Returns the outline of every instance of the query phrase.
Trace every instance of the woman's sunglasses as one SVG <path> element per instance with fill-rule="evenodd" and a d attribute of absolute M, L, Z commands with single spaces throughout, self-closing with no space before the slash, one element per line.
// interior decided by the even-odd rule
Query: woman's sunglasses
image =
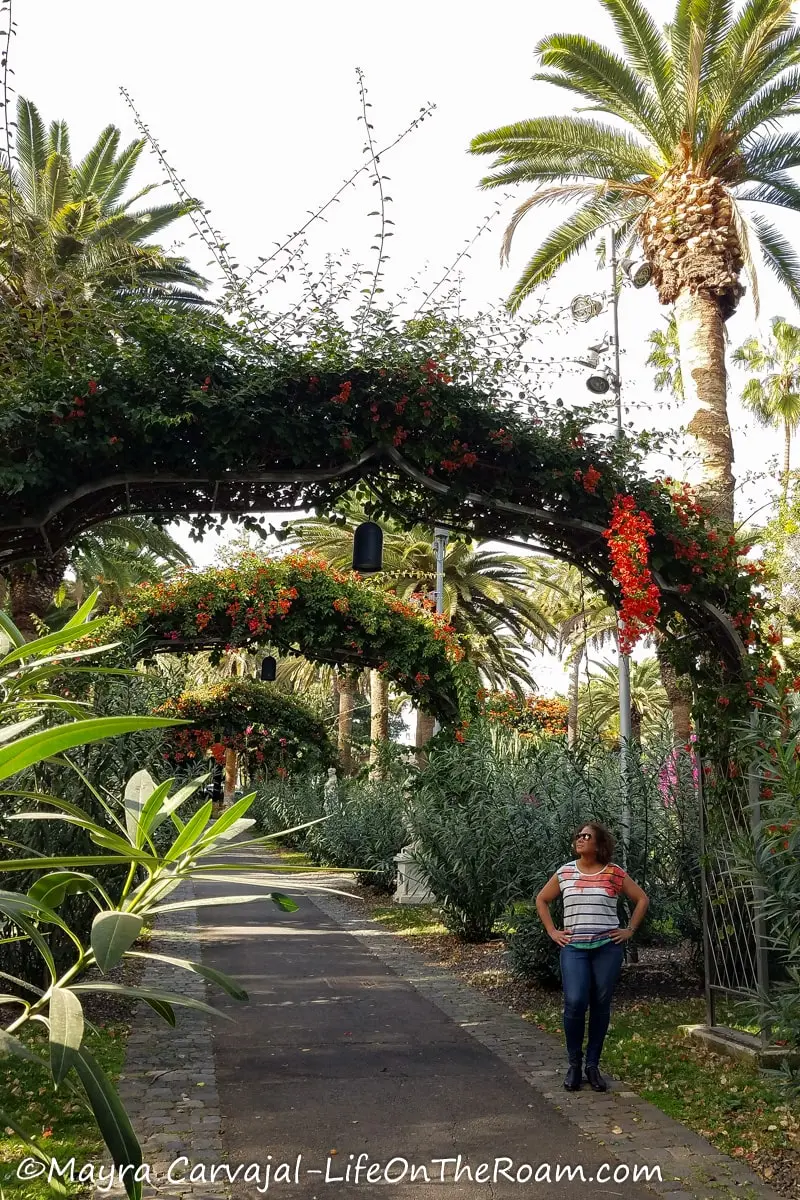
<path fill-rule="evenodd" d="M 594 834 L 591 833 L 577 833 L 575 840 L 591 840 Z"/>

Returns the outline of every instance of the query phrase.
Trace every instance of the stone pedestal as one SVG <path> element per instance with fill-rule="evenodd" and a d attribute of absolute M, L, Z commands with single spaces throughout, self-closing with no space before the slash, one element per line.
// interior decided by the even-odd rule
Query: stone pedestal
<path fill-rule="evenodd" d="M 393 899 L 395 903 L 406 905 L 421 905 L 435 903 L 435 898 L 429 889 L 428 882 L 421 868 L 414 860 L 411 846 L 406 846 L 394 858 L 397 868 L 397 884 Z"/>

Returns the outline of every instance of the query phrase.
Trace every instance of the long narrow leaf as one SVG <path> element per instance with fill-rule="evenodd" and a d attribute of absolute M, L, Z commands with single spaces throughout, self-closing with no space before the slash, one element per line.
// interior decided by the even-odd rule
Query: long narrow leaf
<path fill-rule="evenodd" d="M 79 999 L 70 989 L 56 987 L 52 989 L 49 1006 L 50 1028 L 50 1062 L 54 1083 L 59 1086 L 71 1066 L 70 1053 L 79 1051 L 83 1039 L 84 1025 L 83 1009 Z"/>
<path fill-rule="evenodd" d="M 114 1087 L 94 1058 L 85 1048 L 75 1053 L 71 1053 L 70 1059 L 82 1083 L 99 1128 L 114 1164 L 122 1173 L 125 1188 L 130 1200 L 141 1200 L 142 1186 L 135 1178 L 135 1171 L 142 1163 L 142 1152 L 128 1116 Z"/>
<path fill-rule="evenodd" d="M 0 627 L 15 647 L 23 646 L 26 642 L 25 637 L 8 615 L 0 609 Z"/>
<path fill-rule="evenodd" d="M 60 646 L 74 642 L 107 624 L 107 618 L 99 618 L 84 624 L 78 629 L 66 626 L 62 629 L 16 647 L 5 655 L 0 661 L 0 669 L 23 658 L 36 658 Z"/>
<path fill-rule="evenodd" d="M 9 746 L 0 747 L 0 780 L 11 777 L 33 764 L 44 760 L 67 749 L 99 741 L 126 733 L 161 728 L 166 728 L 185 723 L 164 718 L 139 716 L 127 717 L 105 717 L 82 720 L 30 735 Z"/>
<path fill-rule="evenodd" d="M 216 983 L 234 999 L 245 1001 L 249 999 L 248 994 L 239 984 L 225 973 L 193 961 L 152 952 L 129 950 L 126 955 L 145 958 L 166 963 L 195 973 L 211 982 Z"/>
<path fill-rule="evenodd" d="M 143 919 L 135 913 L 113 911 L 98 913 L 94 919 L 91 931 L 91 946 L 98 966 L 105 973 L 117 964 L 139 935 L 143 924 Z"/>
<path fill-rule="evenodd" d="M 159 989 L 126 986 L 121 984 L 106 983 L 104 984 L 75 984 L 72 990 L 79 992 L 110 992 L 134 998 L 146 999 L 150 998 L 179 1007 L 185 1007 L 214 1016 L 220 1016 L 228 1020 L 233 1020 L 227 1014 L 206 1003 L 178 993 L 173 993 Z"/>
<path fill-rule="evenodd" d="M 180 832 L 165 856 L 165 862 L 174 862 L 190 849 L 194 848 L 207 824 L 212 811 L 212 802 L 208 801 L 193 815 Z"/>

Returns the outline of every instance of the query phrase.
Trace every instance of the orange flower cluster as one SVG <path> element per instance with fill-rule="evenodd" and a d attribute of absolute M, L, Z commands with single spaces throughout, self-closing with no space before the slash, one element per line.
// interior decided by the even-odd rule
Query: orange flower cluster
<path fill-rule="evenodd" d="M 551 736 L 560 736 L 566 734 L 568 706 L 565 702 L 554 698 L 531 696 L 522 697 L 511 691 L 493 692 L 480 688 L 478 695 L 483 714 L 488 720 L 527 735 L 539 733 Z"/>
<path fill-rule="evenodd" d="M 576 481 L 582 484 L 587 493 L 596 494 L 596 489 L 599 482 L 602 477 L 601 472 L 596 469 L 592 464 L 584 472 L 578 468 L 574 473 L 574 477 Z"/>

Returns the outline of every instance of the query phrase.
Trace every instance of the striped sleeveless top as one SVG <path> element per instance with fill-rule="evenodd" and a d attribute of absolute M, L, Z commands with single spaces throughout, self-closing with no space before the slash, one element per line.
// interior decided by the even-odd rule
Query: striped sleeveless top
<path fill-rule="evenodd" d="M 626 873 L 622 868 L 611 862 L 594 874 L 581 873 L 575 860 L 560 867 L 557 872 L 564 908 L 564 929 L 574 935 L 569 945 L 579 948 L 592 948 L 608 943 L 610 931 L 619 927 L 617 900 L 621 892 Z"/>

